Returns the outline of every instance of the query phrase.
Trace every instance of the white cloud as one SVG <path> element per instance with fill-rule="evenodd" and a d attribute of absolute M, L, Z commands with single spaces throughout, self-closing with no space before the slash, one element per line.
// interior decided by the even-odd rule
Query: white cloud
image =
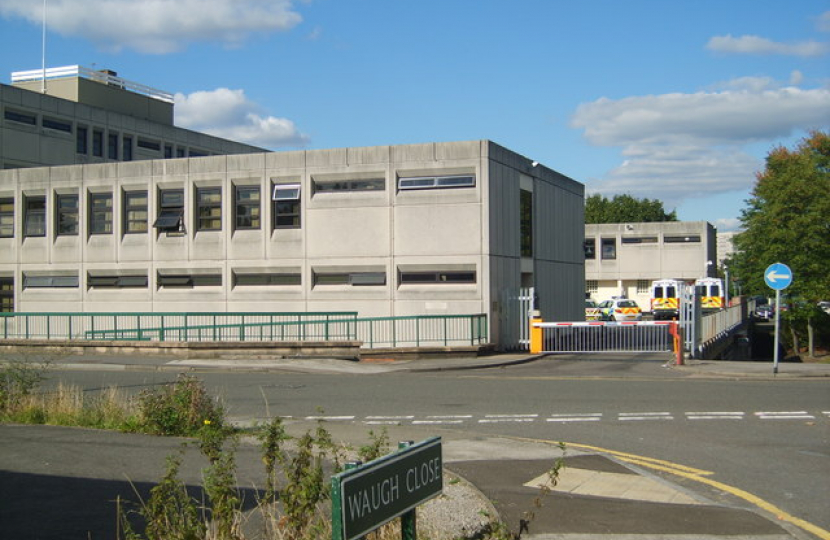
<path fill-rule="evenodd" d="M 777 42 L 757 36 L 747 35 L 736 37 L 727 35 L 712 37 L 707 44 L 707 48 L 716 52 L 740 54 L 760 54 L 764 55 L 773 54 L 793 56 L 820 56 L 830 52 L 830 44 L 816 41 L 807 41 L 790 44 Z"/>
<path fill-rule="evenodd" d="M 127 47 L 144 53 L 163 54 L 182 49 L 190 42 L 205 41 L 216 41 L 235 47 L 253 33 L 290 30 L 301 22 L 301 16 L 294 11 L 291 0 L 51 0 L 47 8 L 47 23 L 50 30 L 65 36 L 76 36 L 91 40 L 103 48 L 117 51 Z M 0 0 L 0 15 L 8 18 L 20 17 L 37 24 L 42 21 L 42 3 L 29 0 Z"/>
<path fill-rule="evenodd" d="M 741 89 L 687 94 L 671 94 L 631 97 L 615 100 L 605 98 L 579 105 L 570 124 L 583 130 L 587 141 L 598 146 L 617 146 L 622 148 L 623 163 L 608 172 L 603 178 L 589 182 L 590 191 L 606 194 L 629 193 L 638 197 L 659 198 L 669 208 L 679 206 L 684 200 L 750 189 L 754 181 L 754 174 L 764 166 L 762 160 L 749 154 L 745 147 L 756 142 L 774 144 L 798 132 L 830 126 L 830 89 L 804 90 L 792 87 L 775 88 L 774 80 L 745 78 L 722 85 Z"/>
<path fill-rule="evenodd" d="M 282 147 L 294 147 L 307 145 L 309 141 L 308 136 L 300 132 L 292 120 L 263 115 L 260 107 L 246 98 L 243 90 L 233 90 L 225 88 L 220 88 L 212 91 L 201 91 L 186 95 L 179 93 L 175 95 L 175 112 L 177 125 L 221 137 L 271 149 Z"/>
<path fill-rule="evenodd" d="M 817 26 L 820 31 L 830 32 L 830 11 L 823 12 L 818 18 L 818 22 Z"/>

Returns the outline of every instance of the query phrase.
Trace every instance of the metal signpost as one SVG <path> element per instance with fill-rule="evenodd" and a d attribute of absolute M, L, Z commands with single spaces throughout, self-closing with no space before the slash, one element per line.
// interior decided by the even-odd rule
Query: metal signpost
<path fill-rule="evenodd" d="M 774 362 L 773 373 L 778 374 L 779 352 L 779 328 L 780 306 L 780 291 L 787 288 L 793 282 L 793 276 L 792 272 L 788 266 L 782 263 L 773 263 L 764 271 L 764 278 L 767 285 L 771 288 L 776 291 L 774 327 Z"/>
<path fill-rule="evenodd" d="M 443 470 L 441 437 L 434 437 L 415 444 L 401 443 L 399 451 L 337 474 L 331 478 L 332 498 L 332 540 L 352 540 L 363 536 L 397 517 L 402 517 L 401 530 L 402 540 L 416 540 L 415 507 L 441 494 L 443 487 Z"/>

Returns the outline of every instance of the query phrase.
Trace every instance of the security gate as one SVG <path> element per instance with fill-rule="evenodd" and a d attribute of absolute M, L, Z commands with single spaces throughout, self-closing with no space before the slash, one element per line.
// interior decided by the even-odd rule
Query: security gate
<path fill-rule="evenodd" d="M 582 353 L 605 352 L 625 353 L 656 352 L 677 352 L 680 346 L 677 321 L 642 321 L 641 322 L 533 322 L 534 331 L 541 333 L 539 345 L 542 349 L 535 352 L 531 346 L 531 352 L 554 353 Z"/>
<path fill-rule="evenodd" d="M 533 308 L 535 289 L 531 287 L 509 290 L 503 290 L 501 294 L 501 308 L 499 312 L 499 345 L 502 350 L 529 350 L 530 336 L 530 313 Z"/>

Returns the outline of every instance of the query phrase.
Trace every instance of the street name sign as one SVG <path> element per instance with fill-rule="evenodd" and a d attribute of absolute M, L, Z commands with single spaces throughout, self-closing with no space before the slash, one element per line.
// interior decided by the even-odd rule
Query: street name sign
<path fill-rule="evenodd" d="M 417 506 L 441 494 L 443 487 L 443 471 L 441 437 L 435 437 L 409 446 L 394 453 L 332 476 L 332 538 L 336 540 L 351 540 L 363 536 L 395 518 L 412 511 Z"/>
<path fill-rule="evenodd" d="M 764 278 L 767 285 L 775 291 L 786 289 L 793 282 L 793 276 L 792 272 L 788 266 L 782 263 L 773 263 L 764 271 Z"/>

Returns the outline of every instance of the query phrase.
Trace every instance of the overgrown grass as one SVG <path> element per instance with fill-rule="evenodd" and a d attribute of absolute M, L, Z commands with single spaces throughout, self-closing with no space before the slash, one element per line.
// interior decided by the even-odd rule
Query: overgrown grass
<path fill-rule="evenodd" d="M 236 478 L 236 452 L 242 433 L 228 424 L 222 404 L 207 393 L 202 381 L 183 374 L 174 382 L 132 396 L 115 387 L 93 394 L 85 393 L 80 387 L 59 383 L 53 391 L 36 391 L 44 378 L 44 365 L 20 362 L 0 366 L 0 422 L 10 422 L 90 427 L 153 434 L 191 437 L 208 464 L 202 471 L 204 500 L 195 500 L 179 477 L 184 452 L 168 457 L 166 474 L 151 491 L 148 500 L 134 503 L 118 501 L 118 540 L 246 540 L 252 538 L 283 540 L 308 540 L 331 537 L 330 475 L 342 471 L 348 458 L 370 461 L 389 453 L 389 438 L 385 429 L 380 433 L 369 432 L 367 443 L 355 449 L 336 444 L 322 422 L 298 438 L 289 437 L 281 418 L 276 417 L 255 429 L 253 434 L 260 443 L 265 480 L 255 511 L 244 512 Z M 492 521 L 473 536 L 478 540 L 513 540 L 521 531 L 511 531 L 503 522 Z M 391 540 L 400 538 L 400 524 L 394 520 L 366 536 L 370 540 Z M 548 486 L 542 488 L 535 504 L 536 508 L 557 482 L 562 463 L 561 459 L 550 469 Z M 258 530 L 252 532 L 247 526 L 253 514 L 257 516 Z M 136 514 L 143 525 L 138 531 L 130 518 Z M 528 522 L 535 517 L 532 509 L 523 516 Z"/>

